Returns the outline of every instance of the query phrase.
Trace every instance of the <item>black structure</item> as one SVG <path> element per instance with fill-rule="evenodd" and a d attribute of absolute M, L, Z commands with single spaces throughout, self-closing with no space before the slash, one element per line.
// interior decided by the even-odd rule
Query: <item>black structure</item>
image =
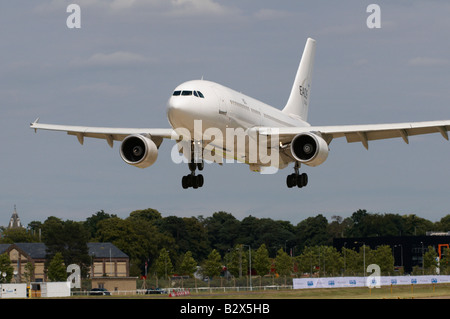
<path fill-rule="evenodd" d="M 428 247 L 432 246 L 439 255 L 443 252 L 443 247 L 448 248 L 450 243 L 450 235 L 432 235 L 428 236 L 391 236 L 373 237 L 351 238 L 333 238 L 333 246 L 339 251 L 341 251 L 343 247 L 350 249 L 354 249 L 358 251 L 365 245 L 375 250 L 378 246 L 386 245 L 390 246 L 392 250 L 394 258 L 394 266 L 403 266 L 405 273 L 410 273 L 415 265 L 416 266 L 423 267 L 423 255 L 428 251 Z"/>

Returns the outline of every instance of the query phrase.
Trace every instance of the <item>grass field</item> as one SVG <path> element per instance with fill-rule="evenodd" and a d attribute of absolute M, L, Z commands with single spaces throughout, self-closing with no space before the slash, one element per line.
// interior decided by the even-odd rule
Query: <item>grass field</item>
<path fill-rule="evenodd" d="M 450 298 L 450 285 L 446 284 L 439 285 L 425 285 L 405 286 L 385 287 L 369 289 L 370 288 L 340 288 L 318 289 L 284 290 L 273 291 L 239 292 L 215 293 L 210 294 L 206 293 L 198 294 L 194 293 L 185 297 L 175 297 L 178 298 L 197 298 L 212 299 L 216 298 L 237 299 L 327 299 L 397 299 L 430 298 Z"/>

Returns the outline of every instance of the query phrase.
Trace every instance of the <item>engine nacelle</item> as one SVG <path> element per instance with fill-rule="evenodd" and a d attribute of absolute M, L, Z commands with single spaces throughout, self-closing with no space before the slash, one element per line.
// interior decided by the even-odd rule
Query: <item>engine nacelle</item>
<path fill-rule="evenodd" d="M 120 154 L 123 160 L 128 164 L 141 168 L 145 168 L 150 166 L 154 164 L 157 158 L 158 154 L 158 149 L 155 143 L 151 139 L 146 137 L 142 135 L 130 135 L 123 140 L 120 149 Z"/>
<path fill-rule="evenodd" d="M 315 134 L 311 133 L 302 133 L 295 136 L 291 143 L 290 148 L 292 154 L 296 160 L 309 166 L 317 166 L 323 163 L 327 159 L 329 150 L 328 145 L 325 140 L 321 137 Z"/>

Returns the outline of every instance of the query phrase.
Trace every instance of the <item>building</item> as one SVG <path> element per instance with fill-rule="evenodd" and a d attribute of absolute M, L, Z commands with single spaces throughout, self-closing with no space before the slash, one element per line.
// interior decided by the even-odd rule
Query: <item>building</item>
<path fill-rule="evenodd" d="M 394 258 L 394 266 L 399 267 L 403 267 L 405 273 L 411 273 L 414 266 L 423 267 L 423 256 L 428 250 L 429 245 L 441 256 L 444 247 L 449 248 L 450 242 L 450 237 L 449 233 L 429 233 L 425 236 L 387 236 L 373 237 L 351 238 L 337 238 L 333 239 L 333 246 L 340 251 L 344 248 L 358 250 L 365 245 L 375 250 L 378 246 L 387 245 L 391 247 Z"/>
<path fill-rule="evenodd" d="M 46 245 L 43 243 L 16 243 L 12 244 L 0 244 L 0 254 L 7 253 L 11 261 L 11 266 L 13 266 L 16 274 L 14 279 L 17 283 L 25 281 L 24 277 L 26 264 L 29 262 L 34 266 L 34 275 L 30 280 L 36 282 L 45 282 L 47 279 L 45 271 L 46 253 Z M 120 278 L 129 277 L 129 257 L 114 245 L 111 243 L 88 243 L 88 247 L 92 262 L 89 274 L 91 279 L 102 277 L 111 277 Z"/>
<path fill-rule="evenodd" d="M 103 277 L 129 277 L 129 257 L 114 245 L 111 243 L 88 243 L 89 254 L 92 258 L 92 266 L 90 270 L 90 278 Z"/>
<path fill-rule="evenodd" d="M 9 222 L 7 229 L 10 229 L 23 228 L 23 226 L 17 213 L 16 206 L 15 204 L 14 206 L 14 210 Z"/>

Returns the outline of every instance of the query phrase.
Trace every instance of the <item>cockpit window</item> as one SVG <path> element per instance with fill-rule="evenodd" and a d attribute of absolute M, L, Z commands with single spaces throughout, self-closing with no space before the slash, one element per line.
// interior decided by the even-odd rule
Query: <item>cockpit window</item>
<path fill-rule="evenodd" d="M 194 95 L 196 97 L 200 98 L 204 98 L 204 95 L 199 91 L 190 91 L 186 90 L 184 91 L 178 90 L 173 92 L 173 96 L 190 96 Z"/>

